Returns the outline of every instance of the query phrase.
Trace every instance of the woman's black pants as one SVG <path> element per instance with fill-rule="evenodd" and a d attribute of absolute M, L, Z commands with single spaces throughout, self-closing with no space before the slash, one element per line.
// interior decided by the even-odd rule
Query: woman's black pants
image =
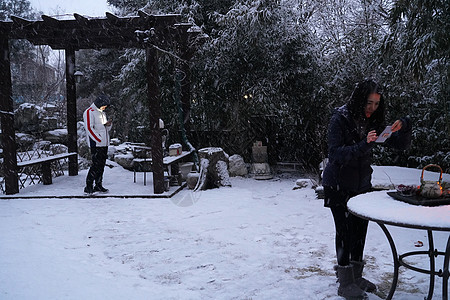
<path fill-rule="evenodd" d="M 87 175 L 86 180 L 86 186 L 92 186 L 95 181 L 95 185 L 102 185 L 103 175 L 107 157 L 108 147 L 97 147 L 91 145 L 90 149 L 91 149 L 92 164 Z"/>
<path fill-rule="evenodd" d="M 336 232 L 336 240 L 335 238 L 337 260 L 338 264 L 342 266 L 349 265 L 350 261 L 357 261 L 359 262 L 363 260 L 363 254 L 367 231 L 368 225 L 368 221 L 358 217 L 348 212 L 347 208 L 343 206 L 333 206 L 335 207 L 330 207 L 333 215 Z"/>

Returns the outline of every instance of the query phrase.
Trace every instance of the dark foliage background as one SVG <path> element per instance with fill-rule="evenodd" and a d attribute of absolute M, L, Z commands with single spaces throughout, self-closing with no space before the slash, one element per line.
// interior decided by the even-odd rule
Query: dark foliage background
<path fill-rule="evenodd" d="M 389 123 L 402 116 L 409 116 L 413 123 L 413 143 L 411 149 L 400 152 L 380 147 L 375 151 L 375 163 L 423 168 L 428 163 L 439 163 L 448 173 L 450 169 L 449 33 L 449 1 L 393 1 L 371 0 L 360 1 L 244 0 L 211 1 L 139 0 L 133 1 L 109 0 L 118 15 L 135 15 L 140 8 L 150 14 L 177 13 L 182 15 L 184 20 L 195 23 L 208 36 L 189 63 L 191 68 L 191 114 L 187 124 L 189 141 L 197 148 L 212 146 L 222 147 L 229 154 L 240 154 L 249 162 L 252 143 L 259 139 L 268 146 L 270 162 L 289 161 L 299 163 L 307 169 L 317 169 L 319 162 L 327 156 L 326 139 L 328 120 L 333 109 L 345 103 L 357 81 L 369 77 L 375 78 L 384 85 L 388 111 L 387 119 Z M 120 51 L 77 51 L 77 66 L 85 73 L 84 81 L 78 87 L 80 111 L 92 101 L 99 92 L 106 92 L 113 98 L 114 104 L 110 111 L 115 123 L 114 135 L 125 141 L 148 142 L 145 70 L 145 52 L 136 48 Z M 170 133 L 170 142 L 180 142 L 179 93 L 178 87 L 185 74 L 177 72 L 180 61 L 172 48 L 159 52 L 163 119 Z M 11 0 L 0 3 L 19 2 Z"/>

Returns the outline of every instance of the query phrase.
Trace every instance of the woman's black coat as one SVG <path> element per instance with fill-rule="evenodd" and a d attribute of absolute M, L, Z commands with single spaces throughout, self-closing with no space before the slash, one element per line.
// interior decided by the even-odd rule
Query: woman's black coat
<path fill-rule="evenodd" d="M 372 157 L 372 150 L 376 143 L 367 143 L 367 133 L 371 130 L 375 129 L 379 135 L 383 127 L 380 123 L 376 128 L 370 124 L 370 120 L 363 120 L 357 123 L 349 112 L 347 104 L 335 110 L 329 124 L 328 133 L 328 161 L 323 174 L 323 187 L 351 196 L 366 192 L 371 189 L 371 176 L 373 171 L 371 167 Z M 411 140 L 411 126 L 408 118 L 402 118 L 402 129 L 396 132 L 383 144 L 392 147 L 403 150 L 409 147 Z M 333 199 L 326 199 L 325 206 L 345 205 L 345 203 L 334 203 Z M 339 201 L 346 201 L 349 197 L 333 197 Z"/>

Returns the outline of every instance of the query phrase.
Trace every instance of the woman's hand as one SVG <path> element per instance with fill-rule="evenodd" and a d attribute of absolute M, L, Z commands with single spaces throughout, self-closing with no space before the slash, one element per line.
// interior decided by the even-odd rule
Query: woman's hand
<path fill-rule="evenodd" d="M 376 130 L 373 130 L 369 132 L 367 136 L 367 143 L 370 143 L 376 140 L 378 137 L 376 133 Z"/>
<path fill-rule="evenodd" d="M 394 132 L 399 131 L 402 127 L 403 123 L 402 125 L 402 121 L 398 120 L 396 120 L 391 127 L 391 131 Z"/>

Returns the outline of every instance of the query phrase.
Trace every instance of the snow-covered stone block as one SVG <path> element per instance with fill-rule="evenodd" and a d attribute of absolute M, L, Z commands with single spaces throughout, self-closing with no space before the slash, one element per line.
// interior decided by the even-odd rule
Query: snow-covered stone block
<path fill-rule="evenodd" d="M 228 170 L 231 177 L 238 176 L 244 176 L 248 174 L 248 170 L 245 162 L 241 155 L 236 154 L 229 157 L 229 168 Z"/>
<path fill-rule="evenodd" d="M 114 161 L 120 165 L 124 168 L 129 170 L 133 169 L 133 162 L 134 156 L 130 153 L 126 153 L 128 154 L 119 154 L 115 155 L 114 160 Z"/>

